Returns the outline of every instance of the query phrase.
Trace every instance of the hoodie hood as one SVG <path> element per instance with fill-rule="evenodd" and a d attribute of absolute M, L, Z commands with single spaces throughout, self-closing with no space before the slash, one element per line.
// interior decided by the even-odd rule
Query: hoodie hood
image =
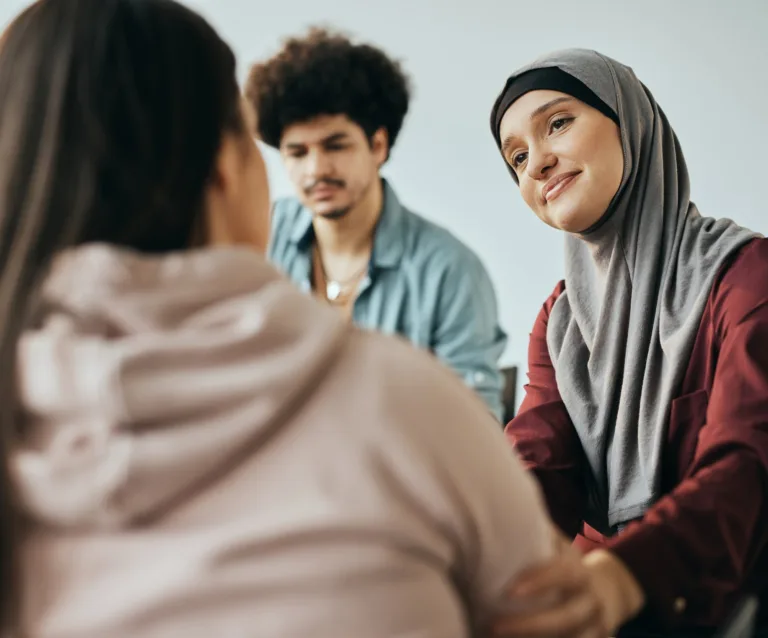
<path fill-rule="evenodd" d="M 283 421 L 283 416 L 313 392 L 313 385 L 334 363 L 348 328 L 332 309 L 319 306 L 280 275 L 260 255 L 241 249 L 209 249 L 152 257 L 104 245 L 86 245 L 59 256 L 42 290 L 43 313 L 36 327 L 24 334 L 18 348 L 18 387 L 24 434 L 11 464 L 24 510 L 37 521 L 56 526 L 99 525 L 117 527 L 168 509 L 197 486 L 227 470 L 242 455 L 266 442 Z"/>

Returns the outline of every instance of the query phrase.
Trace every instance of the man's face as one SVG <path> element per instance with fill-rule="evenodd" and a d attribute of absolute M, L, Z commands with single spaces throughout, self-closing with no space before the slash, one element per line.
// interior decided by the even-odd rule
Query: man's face
<path fill-rule="evenodd" d="M 386 159 L 388 150 L 387 132 L 382 128 L 369 140 L 361 127 L 344 115 L 322 115 L 308 121 L 294 124 L 286 128 L 281 139 L 280 150 L 283 161 L 300 201 L 316 215 L 329 219 L 339 219 L 348 214 L 364 196 L 379 177 L 379 169 Z"/>

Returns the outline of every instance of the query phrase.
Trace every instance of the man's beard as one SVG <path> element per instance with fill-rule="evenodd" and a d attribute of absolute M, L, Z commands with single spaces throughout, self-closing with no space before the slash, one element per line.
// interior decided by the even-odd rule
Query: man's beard
<path fill-rule="evenodd" d="M 344 218 L 352 210 L 352 206 L 342 208 L 324 213 L 319 214 L 318 216 L 328 220 L 338 220 Z"/>
<path fill-rule="evenodd" d="M 333 185 L 340 189 L 346 188 L 346 183 L 342 180 L 325 178 L 321 178 L 311 185 L 304 189 L 305 194 L 307 197 L 311 196 L 312 190 L 318 186 L 325 184 Z M 338 220 L 344 218 L 350 211 L 353 207 L 353 204 L 324 213 L 317 213 L 317 216 L 330 220 Z"/>

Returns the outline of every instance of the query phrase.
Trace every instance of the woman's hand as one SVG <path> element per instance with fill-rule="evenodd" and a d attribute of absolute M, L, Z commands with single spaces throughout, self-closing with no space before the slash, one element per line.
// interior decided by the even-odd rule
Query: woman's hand
<path fill-rule="evenodd" d="M 570 546 L 566 548 L 558 541 L 559 552 L 551 561 L 526 571 L 511 587 L 509 599 L 518 605 L 525 600 L 530 601 L 531 609 L 508 614 L 498 619 L 494 626 L 494 636 L 508 638 L 604 638 L 614 635 L 616 630 L 639 612 L 644 604 L 644 595 L 639 585 L 622 561 L 607 550 L 596 550 L 583 556 Z"/>

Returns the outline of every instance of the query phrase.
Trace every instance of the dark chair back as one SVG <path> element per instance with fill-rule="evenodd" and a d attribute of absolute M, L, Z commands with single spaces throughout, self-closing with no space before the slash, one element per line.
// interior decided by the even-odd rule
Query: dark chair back
<path fill-rule="evenodd" d="M 504 386 L 502 396 L 502 401 L 504 410 L 503 419 L 503 424 L 506 425 L 515 416 L 516 408 L 517 372 L 517 366 L 502 368 L 501 371 L 504 378 Z"/>

